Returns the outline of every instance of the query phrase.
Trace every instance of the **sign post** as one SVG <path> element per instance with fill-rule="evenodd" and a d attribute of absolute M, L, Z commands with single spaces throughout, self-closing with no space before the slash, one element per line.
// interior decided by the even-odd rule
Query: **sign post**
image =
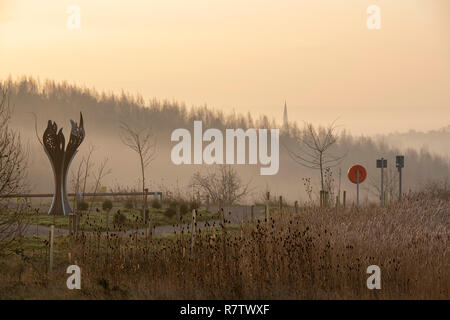
<path fill-rule="evenodd" d="M 376 162 L 377 168 L 381 168 L 381 205 L 383 208 L 385 204 L 384 189 L 384 168 L 387 168 L 387 160 L 383 158 L 379 159 L 377 159 Z"/>
<path fill-rule="evenodd" d="M 401 200 L 402 196 L 402 169 L 404 166 L 404 156 L 400 155 L 396 156 L 396 166 L 398 170 L 399 174 L 399 200 Z"/>
<path fill-rule="evenodd" d="M 349 169 L 347 174 L 349 179 L 351 182 L 356 184 L 357 186 L 357 194 L 356 205 L 358 209 L 359 207 L 359 184 L 363 182 L 366 179 L 367 175 L 366 169 L 361 165 L 354 165 Z"/>
<path fill-rule="evenodd" d="M 359 191 L 360 175 L 360 171 L 359 169 L 355 170 L 357 171 L 357 209 L 359 206 Z"/>

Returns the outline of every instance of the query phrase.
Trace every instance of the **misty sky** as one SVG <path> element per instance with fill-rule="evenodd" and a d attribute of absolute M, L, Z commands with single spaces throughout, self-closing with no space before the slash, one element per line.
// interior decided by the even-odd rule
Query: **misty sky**
<path fill-rule="evenodd" d="M 290 120 L 326 123 L 339 117 L 339 123 L 352 132 L 368 134 L 395 131 L 436 129 L 450 124 L 450 0 L 279 0 L 153 0 L 149 1 L 63 0 L 0 0 L 0 77 L 30 75 L 42 79 L 66 80 L 72 83 L 118 93 L 123 89 L 132 93 L 140 93 L 145 99 L 154 98 L 184 101 L 188 106 L 205 104 L 217 109 L 267 115 L 281 121 L 283 104 L 287 100 Z M 373 3 L 381 7 L 381 30 L 367 30 L 367 7 Z M 81 8 L 81 30 L 69 30 L 66 26 L 68 15 L 65 10 L 73 3 Z"/>

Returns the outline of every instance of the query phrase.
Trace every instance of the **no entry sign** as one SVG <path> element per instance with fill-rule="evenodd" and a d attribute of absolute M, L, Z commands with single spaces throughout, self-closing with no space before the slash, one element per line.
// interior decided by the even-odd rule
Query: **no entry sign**
<path fill-rule="evenodd" d="M 359 183 L 361 183 L 366 179 L 367 175 L 366 169 L 363 166 L 359 165 L 353 165 L 348 171 L 348 177 L 351 182 L 356 184 L 358 182 L 357 180 L 357 176 L 359 170 Z"/>
<path fill-rule="evenodd" d="M 357 209 L 359 206 L 359 184 L 363 182 L 366 179 L 367 175 L 366 169 L 363 166 L 359 165 L 353 165 L 348 171 L 348 177 L 351 182 L 356 184 L 357 186 L 357 199 L 356 203 Z"/>

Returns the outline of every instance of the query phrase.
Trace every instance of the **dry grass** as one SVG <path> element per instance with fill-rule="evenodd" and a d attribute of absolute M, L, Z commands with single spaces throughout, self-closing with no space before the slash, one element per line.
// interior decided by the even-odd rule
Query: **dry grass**
<path fill-rule="evenodd" d="M 91 234 L 79 237 L 75 246 L 68 237 L 57 241 L 57 265 L 53 273 L 48 276 L 44 271 L 43 252 L 36 249 L 33 256 L 27 249 L 21 259 L 19 255 L 0 260 L 2 272 L 0 278 L 0 298 L 11 298 L 158 299 L 450 299 L 449 239 L 450 201 L 420 194 L 411 196 L 385 209 L 374 207 L 337 213 L 316 208 L 297 215 L 286 212 L 276 213 L 270 220 L 238 227 L 219 228 L 197 234 L 195 248 L 191 251 L 190 235 L 177 235 L 148 242 L 142 235 L 100 237 Z M 82 290 L 67 290 L 65 268 L 75 260 L 82 270 Z M 367 290 L 367 267 L 373 264 L 381 266 L 382 290 Z M 67 259 L 70 251 L 72 260 Z"/>

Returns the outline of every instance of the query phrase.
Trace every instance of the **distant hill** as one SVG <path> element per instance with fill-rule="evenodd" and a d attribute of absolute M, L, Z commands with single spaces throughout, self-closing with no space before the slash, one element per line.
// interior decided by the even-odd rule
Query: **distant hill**
<path fill-rule="evenodd" d="M 450 133 L 450 125 L 449 125 L 445 127 L 444 127 L 439 130 L 440 131 L 447 133 Z"/>
<path fill-rule="evenodd" d="M 137 187 L 140 174 L 136 155 L 121 142 L 118 129 L 121 121 L 140 128 L 151 127 L 157 138 L 158 144 L 158 152 L 155 160 L 148 169 L 149 188 L 153 190 L 178 186 L 188 195 L 193 191 L 189 186 L 190 178 L 195 171 L 205 170 L 206 166 L 193 165 L 175 166 L 170 159 L 170 151 L 174 144 L 170 140 L 170 133 L 177 128 L 192 128 L 194 120 L 202 120 L 204 128 L 244 128 L 254 127 L 273 128 L 277 126 L 274 120 L 264 117 L 255 119 L 249 114 L 226 114 L 203 107 L 188 108 L 181 103 L 156 100 L 145 101 L 142 97 L 101 93 L 91 89 L 78 87 L 64 83 L 57 83 L 50 81 L 40 82 L 34 79 L 25 78 L 16 81 L 6 80 L 0 85 L 9 88 L 10 100 L 13 107 L 12 126 L 18 130 L 29 146 L 31 163 L 29 173 L 31 185 L 35 191 L 50 192 L 54 189 L 50 165 L 35 135 L 33 112 L 37 115 L 39 136 L 43 133 L 49 119 L 56 121 L 68 137 L 70 127 L 69 119 L 78 120 L 79 112 L 83 112 L 85 122 L 86 138 L 72 165 L 72 174 L 90 145 L 97 147 L 92 159 L 97 163 L 107 157 L 113 173 L 107 177 L 104 184 L 109 187 L 116 185 Z M 374 199 L 377 195 L 376 187 L 379 182 L 379 172 L 375 166 L 375 160 L 382 156 L 388 160 L 390 169 L 386 172 L 394 178 L 397 174 L 394 167 L 395 156 L 401 152 L 405 153 L 404 190 L 418 188 L 429 180 L 440 179 L 444 176 L 449 176 L 449 162 L 440 157 L 423 150 L 419 152 L 414 150 L 400 151 L 401 147 L 408 143 L 416 142 L 419 146 L 427 141 L 430 150 L 449 149 L 450 134 L 446 131 L 425 134 L 413 132 L 389 135 L 383 138 L 355 137 L 348 133 L 342 131 L 336 150 L 348 154 L 338 168 L 333 169 L 333 182 L 337 188 L 339 181 L 339 167 L 341 171 L 341 190 L 347 190 L 348 198 L 351 203 L 356 187 L 349 183 L 346 174 L 349 167 L 356 162 L 367 167 L 369 177 L 361 187 L 361 199 Z M 289 132 L 283 131 L 281 136 L 280 151 L 280 170 L 276 176 L 259 176 L 259 165 L 236 166 L 244 180 L 251 180 L 253 193 L 249 200 L 260 199 L 267 187 L 273 195 L 280 194 L 290 201 L 295 199 L 306 200 L 302 178 L 308 177 L 312 179 L 314 194 L 318 194 L 319 173 L 301 166 L 292 160 L 283 145 L 293 146 L 294 140 L 292 134 L 300 130 L 295 123 L 290 123 Z M 94 173 L 92 171 L 88 184 L 92 185 Z M 433 143 L 426 137 L 432 137 Z"/>
<path fill-rule="evenodd" d="M 408 148 L 412 148 L 418 151 L 424 150 L 437 155 L 450 158 L 450 125 L 437 130 L 434 130 L 426 132 L 420 132 L 412 130 L 405 133 L 393 133 L 386 135 L 377 136 L 378 140 L 386 142 L 390 146 L 404 150 Z"/>

